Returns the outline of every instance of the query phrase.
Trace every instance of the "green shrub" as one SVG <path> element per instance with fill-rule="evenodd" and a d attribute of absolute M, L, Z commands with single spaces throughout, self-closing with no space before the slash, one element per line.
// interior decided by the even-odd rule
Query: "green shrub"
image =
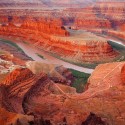
<path fill-rule="evenodd" d="M 91 75 L 86 73 L 80 72 L 72 69 L 68 69 L 72 72 L 74 79 L 74 80 L 72 84 L 72 87 L 75 87 L 78 93 L 82 93 L 84 90 L 85 84 L 86 86 L 87 81 L 90 76 Z"/>

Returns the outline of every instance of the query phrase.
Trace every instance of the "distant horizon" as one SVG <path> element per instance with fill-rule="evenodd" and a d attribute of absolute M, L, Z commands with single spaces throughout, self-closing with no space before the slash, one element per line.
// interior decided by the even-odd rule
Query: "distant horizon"
<path fill-rule="evenodd" d="M 0 9 L 38 9 L 47 10 L 45 9 L 49 10 L 56 9 L 71 8 L 82 8 L 88 6 L 89 6 L 96 3 L 97 2 L 125 2 L 125 0 L 65 0 L 61 1 L 57 0 L 0 0 Z"/>

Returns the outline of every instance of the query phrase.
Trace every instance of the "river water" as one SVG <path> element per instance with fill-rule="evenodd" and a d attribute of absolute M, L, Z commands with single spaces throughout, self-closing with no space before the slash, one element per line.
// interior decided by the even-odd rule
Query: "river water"
<path fill-rule="evenodd" d="M 48 64 L 52 64 L 61 65 L 67 68 L 69 68 L 82 72 L 90 74 L 95 70 L 93 69 L 91 69 L 82 67 L 66 62 L 62 60 L 58 59 L 57 58 L 50 55 L 48 53 L 29 44 L 27 44 L 23 42 L 16 42 L 16 43 L 25 53 L 27 55 L 33 59 L 33 60 Z M 115 43 L 125 46 L 125 44 L 123 42 L 114 40 L 112 39 L 109 40 Z M 43 56 L 44 58 L 43 60 L 39 55 Z"/>
<path fill-rule="evenodd" d="M 50 55 L 44 51 L 41 50 L 31 45 L 23 43 L 24 42 L 16 42 L 16 43 L 25 53 L 26 54 L 34 60 L 37 61 L 44 63 L 51 64 L 63 65 L 64 67 L 69 68 L 82 72 L 90 74 L 95 70 L 87 68 L 82 67 L 69 63 L 62 60 L 58 59 L 57 58 Z M 38 54 L 44 57 L 44 59 L 42 59 L 42 58 L 38 56 Z"/>

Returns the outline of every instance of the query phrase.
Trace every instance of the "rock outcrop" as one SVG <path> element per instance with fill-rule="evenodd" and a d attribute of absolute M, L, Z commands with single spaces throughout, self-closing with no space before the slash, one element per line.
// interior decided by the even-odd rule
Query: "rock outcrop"
<path fill-rule="evenodd" d="M 13 71 L 7 76 L 5 81 L 3 81 L 4 86 L 5 85 L 10 85 L 8 86 L 16 84 L 20 82 L 23 82 L 25 80 L 30 79 L 28 78 L 35 76 L 33 74 L 29 69 L 25 68 L 19 68 L 17 69 L 16 69 Z"/>
<path fill-rule="evenodd" d="M 74 94 L 68 94 L 63 91 L 61 95 L 57 97 L 56 95 L 52 95 L 54 96 L 50 98 L 51 92 L 46 95 L 46 97 L 41 96 L 46 90 L 43 90 L 43 88 L 39 83 L 38 88 L 42 91 L 37 92 L 34 86 L 33 90 L 28 94 L 27 94 L 24 100 L 24 105 L 22 106 L 26 107 L 25 112 L 29 112 L 28 108 L 31 109 L 30 101 L 36 102 L 38 101 L 39 106 L 40 107 L 36 106 L 38 108 L 32 108 L 33 114 L 38 116 L 43 115 L 44 118 L 48 118 L 48 113 L 49 112 L 51 112 L 51 114 L 49 113 L 49 115 L 53 116 L 53 121 L 54 123 L 58 123 L 62 121 L 64 117 L 65 117 L 68 124 L 74 124 L 72 123 L 80 124 L 82 123 L 78 121 L 84 121 L 87 117 L 88 116 L 86 113 L 90 111 L 90 110 L 94 112 L 99 113 L 105 120 L 100 123 L 105 124 L 114 124 L 116 125 L 120 123 L 122 125 L 124 124 L 124 116 L 122 111 L 122 107 L 119 107 L 119 104 L 123 105 L 121 100 L 120 103 L 118 98 L 122 98 L 123 100 L 124 95 L 124 91 L 123 93 L 124 88 L 123 84 L 120 80 L 121 72 L 121 70 L 124 65 L 124 63 L 115 63 L 113 64 L 108 64 L 99 66 L 95 71 L 90 78 L 92 81 L 89 80 L 90 84 L 88 90 L 84 93 L 80 95 Z M 98 84 L 95 88 L 93 85 L 98 81 L 98 78 L 97 74 L 100 76 L 101 81 L 100 83 L 101 85 Z M 40 96 L 35 97 L 36 96 L 32 95 L 33 92 L 41 94 L 40 95 Z M 121 117 L 117 117 L 119 113 L 116 111 L 120 111 L 122 115 Z M 101 73 L 103 77 L 99 75 L 103 68 L 104 68 L 104 73 Z M 112 85 L 113 86 L 108 86 L 108 82 L 111 81 Z M 83 118 L 79 113 L 81 112 L 81 114 L 86 114 Z M 49 110 L 50 105 L 48 107 L 47 104 L 51 104 L 52 107 Z M 58 101 L 63 98 L 65 98 L 63 101 Z M 93 77 L 95 73 L 97 73 L 96 75 L 97 77 Z M 108 113 L 109 114 L 111 118 L 107 117 Z M 117 103 L 114 104 L 114 98 Z M 110 67 L 112 67 L 112 70 L 108 69 Z M 46 105 L 46 107 L 42 108 L 40 108 L 44 106 Z M 44 87 L 45 89 L 49 84 Z M 107 67 L 107 69 L 105 69 L 104 66 Z M 120 92 L 123 94 L 117 94 Z M 103 99 L 103 102 L 99 101 Z M 64 105 L 61 108 L 60 105 Z M 112 108 L 113 105 L 116 108 Z M 40 111 L 40 109 L 45 109 Z M 30 99 L 28 98 L 30 95 Z M 48 90 L 51 91 L 51 90 L 52 89 Z M 115 75 L 113 74 L 116 73 Z M 84 111 L 81 110 L 83 109 Z M 65 113 L 66 110 L 66 115 Z M 68 111 L 68 116 L 67 114 Z"/>
<path fill-rule="evenodd" d="M 24 95 L 29 91 L 31 87 L 37 83 L 37 82 L 42 84 L 42 82 L 44 83 L 47 79 L 47 82 L 52 83 L 57 83 L 64 84 L 61 86 L 61 85 L 57 85 L 63 87 L 62 88 L 68 92 L 72 91 L 75 92 L 75 90 L 71 89 L 70 91 L 70 86 L 68 89 L 68 86 L 71 85 L 73 78 L 72 73 L 65 68 L 57 66 L 45 64 L 37 62 L 29 62 L 31 63 L 28 68 L 18 68 L 13 71 L 4 78 L 5 80 L 0 84 L 3 85 L 5 87 L 8 92 L 8 96 L 7 101 L 4 101 L 5 99 L 2 100 L 5 102 L 5 105 L 1 105 L 4 107 L 8 106 L 7 108 L 9 111 L 13 111 L 17 113 L 19 113 L 17 112 L 23 113 L 23 110 L 21 106 L 23 99 Z M 1 101 L 3 97 L 2 95 L 7 96 L 3 90 L 5 90 L 6 89 L 1 89 L 3 94 L 1 94 Z M 59 92 L 58 90 L 52 90 L 55 91 L 56 93 L 60 93 Z M 39 72 L 38 73 L 37 69 L 40 68 Z M 64 85 L 68 85 L 67 87 L 63 86 Z M 9 106 L 9 102 L 11 105 Z M 1 103 L 4 104 L 3 102 Z"/>
<path fill-rule="evenodd" d="M 52 81 L 57 82 L 55 83 L 60 83 L 64 84 L 71 85 L 71 84 L 73 80 L 74 79 L 72 74 L 68 69 L 63 67 L 64 66 L 59 66 L 52 64 L 47 64 L 39 62 L 34 61 L 30 61 L 26 63 L 27 68 L 31 70 L 34 74 L 38 74 L 42 72 L 46 73 Z"/>
<path fill-rule="evenodd" d="M 25 125 L 23 124 L 28 125 L 34 121 L 34 117 L 33 116 L 29 116 L 20 114 L 16 114 L 16 113 L 9 112 L 2 108 L 0 108 L 0 124 L 3 125 L 12 125 L 10 124 L 15 125 Z"/>
<path fill-rule="evenodd" d="M 121 75 L 122 77 L 121 73 L 124 63 L 117 62 L 119 63 L 114 63 L 108 64 L 108 63 L 103 65 L 97 66 L 96 70 L 93 72 L 91 77 L 89 78 L 88 83 L 90 83 L 89 88 L 96 88 L 100 86 L 101 89 L 103 85 L 103 88 L 106 88 L 115 86 L 119 85 L 123 85 L 123 81 L 121 79 Z M 98 77 L 98 71 L 101 71 L 101 73 Z M 104 69 L 106 70 L 103 70 Z M 107 80 L 109 81 L 106 81 Z"/>
<path fill-rule="evenodd" d="M 97 66 L 95 70 L 90 77 L 86 85 L 86 90 L 82 93 L 78 94 L 75 88 L 71 87 L 72 81 L 74 80 L 71 72 L 67 69 L 61 66 L 50 65 L 37 62 L 31 62 L 31 59 L 27 57 L 22 51 L 16 52 L 19 48 L 15 49 L 5 41 L 0 45 L 2 56 L 0 53 L 1 62 L 0 67 L 1 69 L 10 67 L 5 63 L 13 61 L 10 65 L 18 64 L 19 68 L 13 70 L 3 77 L 0 74 L 0 125 L 6 125 L 10 124 L 19 125 L 55 125 L 59 124 L 72 125 L 124 125 L 125 123 L 125 104 L 124 106 L 125 98 L 125 62 L 108 63 Z M 27 10 L 24 17 L 24 10 L 0 10 L 0 33 L 1 37 L 6 37 L 21 41 L 24 41 L 48 52 L 59 58 L 67 60 L 71 62 L 84 63 L 99 63 L 112 61 L 118 54 L 109 44 L 106 39 L 89 32 L 77 29 L 84 28 L 87 30 L 93 30 L 100 31 L 100 33 L 106 33 L 113 36 L 117 36 L 124 39 L 124 16 L 125 9 L 124 8 L 124 2 L 118 2 L 118 4 L 112 2 L 103 2 L 105 1 L 95 4 L 86 8 L 68 9 L 54 12 L 49 10 L 45 11 L 32 10 L 32 11 Z M 53 4 L 63 7 L 71 0 L 65 0 L 63 1 L 59 1 Z M 27 6 L 32 7 L 34 3 L 27 4 L 25 0 L 24 2 L 15 3 L 21 7 Z M 41 3 L 40 6 L 48 7 L 48 2 L 42 3 L 42 1 L 36 1 L 35 6 Z M 3 50 L 9 52 L 3 55 Z M 117 10 L 115 17 L 114 15 L 114 11 Z M 2 5 L 6 6 L 3 1 Z M 6 12 L 10 12 L 9 16 Z M 82 18 L 86 16 L 86 20 Z M 13 0 L 8 4 L 13 3 Z M 81 0 L 76 1 L 81 3 Z M 88 11 L 88 14 L 84 11 Z M 56 17 L 53 20 L 52 17 Z"/>
<path fill-rule="evenodd" d="M 84 65 L 84 63 L 100 63 L 99 61 L 105 62 L 109 62 L 115 59 L 118 53 L 113 50 L 111 46 L 107 42 L 107 40 L 102 38 L 100 40 L 99 36 L 91 34 L 87 35 L 84 31 L 80 31 L 79 29 L 83 29 L 87 30 L 91 32 L 93 30 L 94 33 L 99 33 L 109 35 L 120 38 L 125 39 L 124 28 L 124 22 L 125 24 L 124 15 L 124 2 L 118 1 L 117 2 L 113 0 L 114 1 L 103 1 L 99 2 L 97 1 L 94 5 L 90 5 L 86 7 L 82 8 L 72 8 L 62 9 L 61 11 L 55 10 L 39 10 L 41 11 L 32 10 L 32 14 L 27 9 L 24 16 L 24 9 L 16 11 L 12 10 L 9 10 L 10 14 L 7 14 L 7 10 L 0 10 L 0 19 L 1 23 L 0 34 L 3 36 L 10 36 L 14 38 L 18 38 L 24 41 L 28 42 L 53 54 L 57 57 L 65 60 L 70 62 Z M 113 10 L 117 10 L 116 14 Z"/>
<path fill-rule="evenodd" d="M 34 30 L 40 32 L 42 32 L 46 34 L 54 35 L 69 36 L 68 30 L 67 32 L 65 28 L 66 27 L 60 26 L 63 25 L 59 23 L 61 22 L 56 22 L 59 20 L 53 20 L 41 19 L 40 21 L 36 21 L 36 22 L 26 20 L 21 26 L 21 28 L 25 29 Z"/>
<path fill-rule="evenodd" d="M 4 36 L 12 36 L 14 40 L 15 39 L 18 38 L 28 42 L 33 45 L 45 50 L 53 54 L 59 58 L 70 61 L 70 62 L 79 63 L 93 63 L 100 62 L 100 59 L 102 63 L 103 62 L 113 60 L 118 54 L 118 53 L 114 51 L 112 47 L 110 46 L 106 40 L 106 39 L 100 37 L 90 33 L 84 33 L 82 38 L 77 38 L 72 36 L 66 37 L 62 37 L 48 34 L 40 32 L 36 32 L 36 30 L 27 29 L 23 28 L 19 28 L 8 26 L 2 26 L 0 30 L 0 34 Z M 86 39 L 86 34 L 89 39 Z M 38 37 L 34 37 L 34 33 L 36 36 Z M 25 35 L 26 34 L 28 35 Z"/>
<path fill-rule="evenodd" d="M 86 120 L 86 121 L 81 124 L 84 125 L 96 125 L 97 124 L 102 125 L 106 125 L 106 123 L 105 122 L 101 120 L 101 118 L 97 116 L 93 113 L 90 113 L 90 114 Z"/>
<path fill-rule="evenodd" d="M 23 16 L 25 17 L 11 15 L 10 17 L 9 15 L 3 16 L 2 14 L 0 21 L 1 21 L 1 25 L 6 26 L 8 25 L 14 28 L 15 27 L 24 29 L 35 30 L 35 32 L 41 32 L 47 34 L 54 35 L 69 36 L 69 32 L 67 31 L 66 31 L 65 27 L 64 27 L 61 19 L 59 18 L 55 19 L 57 18 L 47 17 L 49 18 L 43 17 L 41 17 L 37 16 L 39 17 L 29 16 Z"/>
<path fill-rule="evenodd" d="M 80 15 L 82 16 L 77 17 L 75 21 L 75 24 L 77 27 L 81 27 L 89 29 L 92 28 L 100 28 L 109 29 L 114 28 L 112 29 L 120 27 L 121 25 L 125 23 L 124 15 L 125 9 L 125 2 L 117 2 L 119 1 L 115 2 L 114 1 L 110 2 L 112 1 L 107 2 L 103 1 L 102 2 L 98 2 L 94 5 L 93 5 L 90 7 L 84 8 L 79 11 L 81 12 Z M 116 11 L 115 13 L 113 12 Z"/>
<path fill-rule="evenodd" d="M 117 125 L 124 125 L 125 120 L 124 109 L 125 107 L 123 102 L 125 101 L 124 72 L 125 62 L 119 62 L 115 63 L 109 63 L 98 66 L 92 74 L 88 81 L 88 87 L 84 93 L 78 94 L 75 89 L 65 85 L 58 84 L 53 81 L 49 78 L 48 74 L 42 73 L 33 74 L 29 78 L 24 75 L 29 70 L 27 69 L 17 70 L 21 72 L 19 76 L 23 75 L 22 80 L 15 82 L 15 80 L 12 80 L 14 84 L 10 81 L 11 85 L 1 87 L 0 91 L 2 96 L 0 100 L 2 101 L 1 107 L 12 112 L 25 114 L 34 116 L 35 120 L 34 119 L 32 123 L 40 125 L 43 118 L 48 124 L 63 124 L 64 122 L 68 125 L 76 124 L 81 125 L 96 125 L 97 123 L 103 125 L 108 125 L 112 124 Z M 58 71 L 64 73 L 64 70 L 59 68 Z M 27 73 L 30 74 L 32 73 Z"/>

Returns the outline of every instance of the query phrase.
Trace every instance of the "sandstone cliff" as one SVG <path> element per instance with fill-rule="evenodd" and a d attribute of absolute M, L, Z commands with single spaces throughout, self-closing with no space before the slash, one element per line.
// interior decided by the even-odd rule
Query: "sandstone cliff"
<path fill-rule="evenodd" d="M 61 123 L 61 120 L 62 122 L 64 117 L 65 117 L 68 124 L 69 125 L 76 123 L 74 124 L 79 124 L 83 123 L 79 121 L 84 121 L 87 117 L 89 112 L 94 112 L 104 119 L 103 124 L 110 124 L 119 125 L 119 123 L 122 125 L 124 124 L 124 118 L 125 120 L 124 111 L 121 109 L 124 109 L 124 104 L 122 103 L 124 99 L 124 88 L 123 83 L 120 78 L 121 74 L 121 69 L 125 64 L 125 63 L 115 63 L 113 64 L 108 64 L 100 65 L 95 71 L 90 78 L 89 83 L 89 87 L 87 91 L 82 94 L 70 94 L 65 92 L 65 90 L 62 91 L 61 86 L 59 89 L 56 85 L 52 84 L 47 95 L 44 97 L 42 96 L 44 92 L 48 91 L 44 88 L 49 88 L 47 87 L 51 85 L 48 83 L 43 85 L 37 84 L 27 93 L 24 99 L 23 105 L 24 109 L 25 112 L 28 113 L 32 111 L 34 115 L 38 117 L 43 116 L 43 118 L 45 118 L 49 119 L 50 116 L 52 120 L 52 123 Z M 52 97 L 53 92 L 51 88 L 54 88 L 52 87 L 56 87 L 60 90 L 61 94 L 57 96 L 55 93 Z M 34 102 L 34 104 L 36 108 L 32 108 L 30 102 Z M 100 71 L 102 72 L 102 68 L 104 68 L 103 71 L 104 73 L 100 73 Z M 99 81 L 98 79 L 98 75 L 100 79 Z M 112 70 L 109 69 L 110 66 Z M 101 84 L 96 84 L 96 83 L 100 83 Z M 39 92 L 39 97 L 38 95 Z M 99 101 L 102 100 L 104 101 Z M 118 106 L 121 105 L 120 107 Z"/>
<path fill-rule="evenodd" d="M 39 62 L 34 61 L 30 61 L 26 63 L 27 68 L 31 70 L 34 74 L 38 74 L 42 72 L 46 73 L 52 81 L 57 82 L 55 83 L 60 83 L 64 84 L 71 85 L 71 84 L 73 80 L 74 79 L 72 74 L 68 69 L 63 67 L 64 66 L 59 66 L 52 64 L 47 64 Z"/>
<path fill-rule="evenodd" d="M 11 125 L 9 124 L 16 125 L 22 125 L 26 124 L 24 125 L 29 125 L 30 121 L 32 123 L 33 120 L 34 122 L 34 117 L 33 116 L 29 116 L 20 114 L 16 114 L 16 113 L 9 112 L 2 108 L 0 108 L 0 124 L 3 125 Z"/>
<path fill-rule="evenodd" d="M 75 23 L 76 27 L 87 28 L 89 29 L 90 27 L 93 28 L 102 28 L 107 29 L 120 27 L 121 25 L 125 23 L 124 15 L 125 11 L 125 2 L 117 2 L 111 1 L 113 2 L 109 1 L 110 2 L 101 1 L 103 2 L 98 2 L 94 5 L 93 5 L 90 7 L 84 8 L 79 11 L 81 11 L 80 15 L 82 16 L 78 16 L 75 21 Z M 114 12 L 115 10 L 115 14 Z"/>
<path fill-rule="evenodd" d="M 67 60 L 71 62 L 80 63 L 97 63 L 101 61 L 102 62 L 113 60 L 118 54 L 118 53 L 114 51 L 112 47 L 107 43 L 106 39 L 102 38 L 92 34 L 86 33 L 84 33 L 82 38 L 80 39 L 79 40 L 79 35 L 77 38 L 73 36 L 69 36 L 69 37 L 66 36 L 64 37 L 52 35 L 45 33 L 39 31 L 38 33 L 36 30 L 25 28 L 23 26 L 19 28 L 11 26 L 2 26 L 0 29 L 0 34 L 4 36 L 12 36 L 15 40 L 15 38 L 19 38 L 32 44 L 53 54 L 59 58 L 61 58 Z M 34 35 L 36 36 L 38 37 L 34 37 Z M 85 38 L 88 37 L 88 39 Z M 26 34 L 28 35 L 25 35 Z"/>
<path fill-rule="evenodd" d="M 31 77 L 33 77 L 33 73 L 28 69 L 24 68 L 19 68 L 17 69 L 16 69 L 8 75 L 5 81 L 3 81 L 3 84 L 8 85 L 13 85 L 19 82 L 23 82 L 23 80 L 25 80 Z"/>
<path fill-rule="evenodd" d="M 84 65 L 84 63 L 100 63 L 113 61 L 118 55 L 118 53 L 114 51 L 112 47 L 108 44 L 106 39 L 100 38 L 96 35 L 94 36 L 91 34 L 87 35 L 85 32 L 85 34 L 77 35 L 77 32 L 83 32 L 75 29 L 84 29 L 89 31 L 93 31 L 95 33 L 100 33 L 102 34 L 106 32 L 108 36 L 109 35 L 120 38 L 125 39 L 124 28 L 124 22 L 125 24 L 124 15 L 124 2 L 120 2 L 120 1 L 116 3 L 112 1 L 108 2 L 101 1 L 96 3 L 93 5 L 88 6 L 84 8 L 68 8 L 61 11 L 55 10 L 54 11 L 50 10 L 42 10 L 40 11 L 32 10 L 32 14 L 27 9 L 24 15 L 24 10 L 9 10 L 10 14 L 7 14 L 7 10 L 0 10 L 0 14 L 1 18 L 0 19 L 1 23 L 0 34 L 4 36 L 10 36 L 14 38 L 18 38 L 22 40 L 30 43 L 44 50 L 49 52 L 55 56 L 62 59 L 70 62 Z M 114 10 L 118 11 L 114 13 Z M 69 30 L 69 26 L 70 28 L 72 30 Z M 79 37 L 84 36 L 81 38 Z"/>
<path fill-rule="evenodd" d="M 125 98 L 124 88 L 125 90 L 124 83 L 124 70 L 125 62 L 120 62 L 122 63 L 116 62 L 118 63 L 109 63 L 98 66 L 92 74 L 88 81 L 88 89 L 84 93 L 80 94 L 76 93 L 75 89 L 68 86 L 56 84 L 56 83 L 49 79 L 48 75 L 44 73 L 36 74 L 32 77 L 23 81 L 18 82 L 9 86 L 5 86 L 4 92 L 2 87 L 0 91 L 1 93 L 6 93 L 6 97 L 8 94 L 8 99 L 4 103 L 6 110 L 10 109 L 12 113 L 13 112 L 20 113 L 24 113 L 28 115 L 33 115 L 36 120 L 32 122 L 36 122 L 40 124 L 41 117 L 46 120 L 52 124 L 61 124 L 65 122 L 69 125 L 76 124 L 81 125 L 85 125 L 88 123 L 107 125 L 113 124 L 116 125 L 124 125 L 125 120 L 124 109 L 125 107 L 123 102 Z M 20 72 L 24 73 L 24 70 L 20 70 Z M 11 105 L 6 106 L 10 103 Z M 21 121 L 23 120 L 18 120 Z"/>

